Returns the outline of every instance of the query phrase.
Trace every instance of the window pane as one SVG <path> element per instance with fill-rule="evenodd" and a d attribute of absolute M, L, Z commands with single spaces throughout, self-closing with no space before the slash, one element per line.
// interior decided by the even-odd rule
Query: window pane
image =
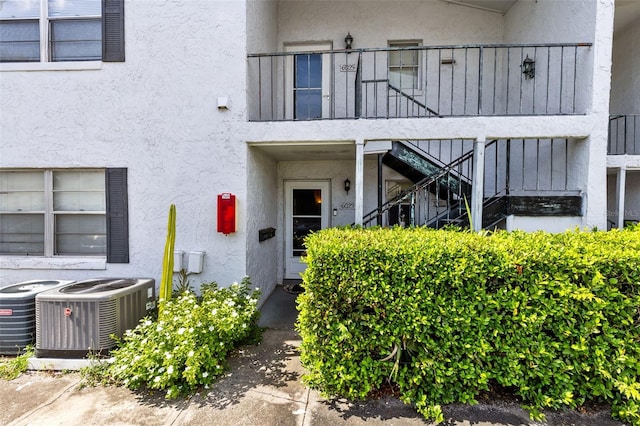
<path fill-rule="evenodd" d="M 297 90 L 295 93 L 295 119 L 307 119 L 322 118 L 322 101 L 321 90 L 317 89 L 318 90 Z"/>
<path fill-rule="evenodd" d="M 64 17 L 87 16 L 101 16 L 101 0 L 49 0 L 48 9 L 49 17 Z"/>
<path fill-rule="evenodd" d="M 319 231 L 321 228 L 321 218 L 293 218 L 293 239 L 292 256 L 303 256 L 305 250 L 304 239 L 309 233 Z"/>
<path fill-rule="evenodd" d="M 55 255 L 106 255 L 106 220 L 104 215 L 55 215 Z"/>
<path fill-rule="evenodd" d="M 104 192 L 93 192 L 84 191 L 80 192 L 54 192 L 53 203 L 54 211 L 105 211 L 105 196 Z"/>
<path fill-rule="evenodd" d="M 296 55 L 295 58 L 296 65 L 295 70 L 295 88 L 321 88 L 322 80 L 322 58 L 320 54 L 313 54 L 311 55 Z"/>
<path fill-rule="evenodd" d="M 293 215 L 296 216 L 300 215 L 311 216 L 321 216 L 321 208 L 322 202 L 320 189 L 293 189 Z"/>
<path fill-rule="evenodd" d="M 96 171 L 57 171 L 53 173 L 53 205 L 54 211 L 105 211 L 106 207 L 105 195 L 104 170 Z"/>
<path fill-rule="evenodd" d="M 44 174 L 40 171 L 0 171 L 0 191 L 44 191 Z"/>
<path fill-rule="evenodd" d="M 44 214 L 0 214 L 0 254 L 23 255 L 44 255 Z"/>
<path fill-rule="evenodd" d="M 295 70 L 295 87 L 298 88 L 302 87 L 307 89 L 309 86 L 309 80 L 308 76 L 309 70 L 309 60 L 308 62 L 309 55 L 295 55 L 295 62 L 296 63 Z"/>
<path fill-rule="evenodd" d="M 393 50 L 389 52 L 389 81 L 391 85 L 399 89 L 411 89 L 418 88 L 418 72 L 420 52 L 417 50 Z M 392 48 L 396 48 L 419 47 L 419 42 L 390 42 L 389 45 Z"/>
<path fill-rule="evenodd" d="M 51 22 L 51 48 L 52 61 L 77 61 L 100 60 L 102 53 L 102 26 L 100 18 L 91 20 L 57 20 Z"/>
<path fill-rule="evenodd" d="M 83 170 L 81 171 L 55 171 L 53 174 L 53 187 L 54 191 L 71 191 L 75 190 L 104 191 L 105 185 L 105 175 L 104 170 Z"/>
<path fill-rule="evenodd" d="M 0 22 L 0 62 L 36 62 L 40 60 L 39 26 L 38 21 L 6 21 Z"/>
<path fill-rule="evenodd" d="M 42 172 L 32 171 L 5 171 L 0 173 L 0 211 L 9 211 L 13 212 L 22 211 L 44 211 L 45 207 L 44 194 L 44 176 Z"/>
<path fill-rule="evenodd" d="M 390 70 L 389 75 L 389 81 L 392 86 L 399 88 L 417 88 L 417 69 L 406 68 L 401 70 Z"/>
<path fill-rule="evenodd" d="M 0 3 L 0 18 L 39 18 L 40 14 L 40 0 L 2 0 Z"/>

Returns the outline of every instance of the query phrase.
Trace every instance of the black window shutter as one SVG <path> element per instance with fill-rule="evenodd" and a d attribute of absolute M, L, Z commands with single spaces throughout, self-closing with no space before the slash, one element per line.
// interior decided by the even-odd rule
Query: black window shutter
<path fill-rule="evenodd" d="M 102 44 L 103 48 L 102 55 L 103 62 L 125 62 L 124 31 L 124 0 L 102 0 L 102 25 L 103 37 Z"/>
<path fill-rule="evenodd" d="M 107 263 L 129 263 L 128 211 L 127 174 L 127 168 L 108 168 L 105 173 L 106 195 L 107 235 Z"/>

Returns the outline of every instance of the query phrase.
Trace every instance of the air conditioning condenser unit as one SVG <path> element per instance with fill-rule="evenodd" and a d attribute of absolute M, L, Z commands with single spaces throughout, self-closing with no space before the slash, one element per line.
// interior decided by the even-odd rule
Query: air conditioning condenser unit
<path fill-rule="evenodd" d="M 33 344 L 35 340 L 36 319 L 35 310 L 35 298 L 38 293 L 73 282 L 69 280 L 30 280 L 0 288 L 0 355 L 17 355 L 23 352 L 27 345 Z"/>
<path fill-rule="evenodd" d="M 134 328 L 155 304 L 155 280 L 148 278 L 100 278 L 81 281 L 40 293 L 36 297 L 36 357 L 77 358 L 88 354 L 105 355 L 117 345 L 111 334 L 121 338 L 126 330 Z"/>

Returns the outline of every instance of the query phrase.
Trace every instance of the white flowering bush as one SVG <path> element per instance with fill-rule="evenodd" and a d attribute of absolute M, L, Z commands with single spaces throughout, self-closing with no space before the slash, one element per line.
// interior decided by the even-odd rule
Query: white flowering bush
<path fill-rule="evenodd" d="M 202 285 L 200 298 L 189 292 L 183 293 L 180 297 L 164 302 L 162 312 L 157 321 L 146 318 L 134 329 L 126 332 L 117 349 L 112 351 L 113 361 L 108 368 L 108 373 L 114 381 L 132 389 L 144 387 L 165 390 L 168 400 L 187 393 L 201 386 L 206 387 L 225 371 L 226 358 L 233 349 L 242 343 L 260 338 L 260 331 L 257 326 L 259 290 L 250 291 L 250 280 L 246 276 L 240 284 L 236 283 L 226 288 L 218 288 L 215 283 Z"/>

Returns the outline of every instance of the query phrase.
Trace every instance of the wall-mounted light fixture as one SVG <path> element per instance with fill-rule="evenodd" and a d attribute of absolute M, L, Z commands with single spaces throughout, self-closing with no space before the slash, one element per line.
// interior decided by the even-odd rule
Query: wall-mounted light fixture
<path fill-rule="evenodd" d="M 350 33 L 349 31 L 348 33 L 344 40 L 345 42 L 345 49 L 347 50 L 351 50 L 352 48 L 353 38 Z"/>
<path fill-rule="evenodd" d="M 347 177 L 344 182 L 344 188 L 347 194 L 348 194 L 351 188 L 351 183 L 349 179 Z"/>
<path fill-rule="evenodd" d="M 521 65 L 522 71 L 522 72 L 525 76 L 525 79 L 533 79 L 535 76 L 535 61 L 532 59 L 528 57 L 528 54 Z"/>

